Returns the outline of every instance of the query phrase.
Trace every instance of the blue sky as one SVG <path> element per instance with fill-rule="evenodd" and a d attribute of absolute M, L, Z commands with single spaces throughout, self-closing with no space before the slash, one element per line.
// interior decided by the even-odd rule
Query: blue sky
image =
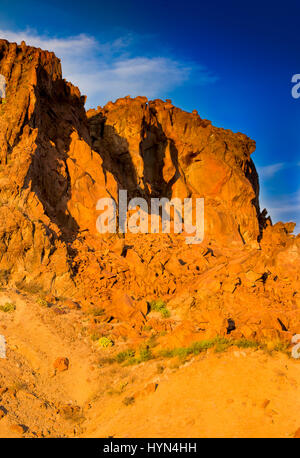
<path fill-rule="evenodd" d="M 291 76 L 300 72 L 300 39 L 299 28 L 300 2 L 240 1 L 153 0 L 149 2 L 140 0 L 92 1 L 14 1 L 0 0 L 0 37 L 19 42 L 23 39 L 29 44 L 54 51 L 61 57 L 64 77 L 80 87 L 82 93 L 88 96 L 87 107 L 102 105 L 121 96 L 145 95 L 151 98 L 171 98 L 174 104 L 188 111 L 197 109 L 201 117 L 211 120 L 214 125 L 245 133 L 257 141 L 257 150 L 252 156 L 260 174 L 262 208 L 266 206 L 274 222 L 280 220 L 298 222 L 296 232 L 300 226 L 300 99 L 291 98 Z"/>

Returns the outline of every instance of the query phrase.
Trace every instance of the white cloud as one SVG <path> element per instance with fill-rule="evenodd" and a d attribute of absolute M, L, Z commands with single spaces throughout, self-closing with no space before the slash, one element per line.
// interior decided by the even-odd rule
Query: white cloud
<path fill-rule="evenodd" d="M 209 73 L 205 67 L 194 63 L 182 62 L 168 56 L 136 56 L 133 51 L 134 38 L 130 35 L 122 37 L 107 43 L 99 43 L 94 37 L 83 34 L 64 38 L 51 37 L 44 35 L 38 35 L 34 30 L 28 29 L 24 31 L 18 32 L 6 30 L 0 30 L 0 37 L 15 42 L 19 43 L 23 40 L 29 45 L 52 51 L 62 60 L 63 77 L 79 87 L 82 93 L 88 96 L 87 106 L 104 105 L 107 101 L 128 95 L 134 96 L 143 95 L 152 98 L 158 97 L 165 98 L 172 89 L 188 82 L 192 75 L 199 85 L 214 82 L 218 79 Z"/>
<path fill-rule="evenodd" d="M 263 196 L 260 200 L 261 200 L 261 208 L 267 208 L 268 212 L 272 219 L 273 223 L 280 221 L 284 222 L 288 222 L 292 221 L 297 223 L 295 233 L 299 233 L 300 225 L 300 189 L 293 193 L 274 196 L 272 198 Z"/>
<path fill-rule="evenodd" d="M 263 179 L 268 179 L 273 178 L 275 174 L 284 169 L 289 167 L 290 165 L 286 163 L 280 162 L 282 163 L 277 163 L 265 166 L 259 167 L 258 168 L 258 173 L 260 178 Z"/>

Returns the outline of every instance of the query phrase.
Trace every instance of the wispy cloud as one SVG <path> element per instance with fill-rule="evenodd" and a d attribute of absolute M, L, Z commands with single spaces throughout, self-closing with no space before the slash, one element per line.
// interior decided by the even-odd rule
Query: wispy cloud
<path fill-rule="evenodd" d="M 281 162 L 280 163 L 276 163 L 269 165 L 258 167 L 258 173 L 260 178 L 264 180 L 265 178 L 265 180 L 273 178 L 275 174 L 276 174 L 280 171 L 290 167 L 291 165 L 287 163 Z"/>
<path fill-rule="evenodd" d="M 273 223 L 280 221 L 287 222 L 291 221 L 296 222 L 297 226 L 295 232 L 299 234 L 300 224 L 300 189 L 293 193 L 279 195 L 271 198 L 266 197 L 261 199 L 263 202 L 264 206 L 268 211 L 272 219 Z"/>
<path fill-rule="evenodd" d="M 23 40 L 29 45 L 52 51 L 62 60 L 63 77 L 79 87 L 82 93 L 88 96 L 88 106 L 102 105 L 111 100 L 130 94 L 131 96 L 144 95 L 150 98 L 157 97 L 164 98 L 175 88 L 188 83 L 192 76 L 201 85 L 215 82 L 218 78 L 209 72 L 205 67 L 193 62 L 186 62 L 166 55 L 144 56 L 135 53 L 134 44 L 135 38 L 131 35 L 121 37 L 111 42 L 101 43 L 94 37 L 83 34 L 62 38 L 53 37 L 37 34 L 34 30 L 29 29 L 19 32 L 8 30 L 0 30 L 0 37 L 12 41 L 19 43 Z"/>

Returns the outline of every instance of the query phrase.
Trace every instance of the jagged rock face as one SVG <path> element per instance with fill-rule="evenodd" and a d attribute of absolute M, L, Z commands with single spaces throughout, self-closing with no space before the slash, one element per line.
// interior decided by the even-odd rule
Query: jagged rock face
<path fill-rule="evenodd" d="M 62 79 L 59 60 L 52 53 L 0 40 L 0 72 L 5 78 L 0 107 L 0 283 L 10 282 L 24 289 L 49 292 L 75 299 L 83 306 L 106 309 L 100 318 L 92 320 L 97 332 L 117 338 L 140 335 L 146 322 L 154 332 L 168 331 L 167 344 L 173 341 L 184 345 L 187 341 L 226 333 L 228 320 L 233 318 L 237 328 L 233 333 L 242 337 L 289 337 L 299 330 L 299 287 L 300 238 L 292 236 L 293 224 L 278 224 L 274 226 L 260 212 L 258 199 L 259 189 L 257 173 L 250 156 L 255 146 L 254 142 L 242 134 L 214 127 L 195 112 L 189 114 L 173 106 L 170 101 L 148 101 L 143 97 L 121 99 L 96 110 L 90 110 L 87 118 L 79 90 Z M 202 245 L 187 246 L 184 234 L 125 234 L 124 239 L 115 234 L 103 238 L 96 230 L 96 204 L 99 198 L 109 196 L 117 199 L 118 189 L 127 189 L 129 197 L 205 197 L 205 239 Z M 169 303 L 174 318 L 163 320 L 150 314 L 145 301 L 160 297 Z"/>
<path fill-rule="evenodd" d="M 0 73 L 6 78 L 6 97 L 2 101 L 0 108 L 0 157 L 1 163 L 0 178 L 1 188 L 0 193 L 1 205 L 0 210 L 2 223 L 1 240 L 2 245 L 0 267 L 18 282 L 39 280 L 45 288 L 72 290 L 71 272 L 68 260 L 69 242 L 75 239 L 79 232 L 95 225 L 96 216 L 95 203 L 99 195 L 106 195 L 106 190 L 110 185 L 108 177 L 106 185 L 101 166 L 102 162 L 99 155 L 92 152 L 83 99 L 78 89 L 62 79 L 60 62 L 52 53 L 0 40 Z"/>
<path fill-rule="evenodd" d="M 93 147 L 102 156 L 104 169 L 112 173 L 121 189 L 127 189 L 130 197 L 142 196 L 147 197 L 205 197 L 205 227 L 206 241 L 213 240 L 235 243 L 256 242 L 260 235 L 259 217 L 260 213 L 258 198 L 259 190 L 258 177 L 250 154 L 255 150 L 255 142 L 242 134 L 235 134 L 230 131 L 213 127 L 209 121 L 201 119 L 197 112 L 187 113 L 173 106 L 170 101 L 164 102 L 160 100 L 148 101 L 144 96 L 133 99 L 128 98 L 120 99 L 114 103 L 108 103 L 103 109 L 89 110 L 88 114 Z"/>

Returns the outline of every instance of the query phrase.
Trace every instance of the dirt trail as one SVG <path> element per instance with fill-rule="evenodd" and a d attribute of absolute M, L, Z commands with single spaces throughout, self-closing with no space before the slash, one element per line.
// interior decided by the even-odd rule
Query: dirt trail
<path fill-rule="evenodd" d="M 124 367 L 116 363 L 109 363 L 107 359 L 111 351 L 97 348 L 90 339 L 82 335 L 81 331 L 85 324 L 85 317 L 81 311 L 71 311 L 65 314 L 43 307 L 31 298 L 13 291 L 0 292 L 0 305 L 15 302 L 16 310 L 11 313 L 0 312 L 0 333 L 7 339 L 7 359 L 0 359 L 0 437 L 235 437 L 293 437 L 300 425 L 300 362 L 280 353 L 269 355 L 261 351 L 233 349 L 219 355 L 212 350 L 196 357 L 182 365 L 173 359 L 150 360 L 139 365 Z M 67 371 L 54 374 L 53 363 L 57 357 L 67 357 L 71 363 Z"/>

